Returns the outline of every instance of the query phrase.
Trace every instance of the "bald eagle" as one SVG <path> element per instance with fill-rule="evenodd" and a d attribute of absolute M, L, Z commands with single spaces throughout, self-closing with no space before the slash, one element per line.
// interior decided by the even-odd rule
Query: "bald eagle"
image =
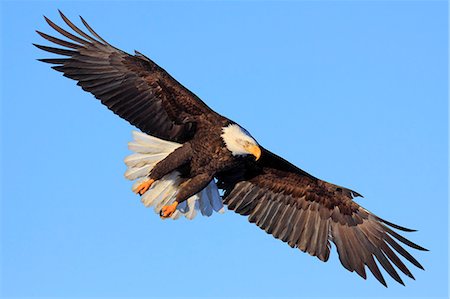
<path fill-rule="evenodd" d="M 209 216 L 216 212 L 223 212 L 225 204 L 229 210 L 248 217 L 249 221 L 290 246 L 316 257 L 322 261 L 327 261 L 330 254 L 331 242 L 335 244 L 342 266 L 366 279 L 366 266 L 379 282 L 387 286 L 375 259 L 394 280 L 404 284 L 394 266 L 411 278 L 415 278 L 398 256 L 398 253 L 418 268 L 423 269 L 420 263 L 397 242 L 419 250 L 426 249 L 406 239 L 392 229 L 408 232 L 414 231 L 395 224 L 376 216 L 352 200 L 361 195 L 352 190 L 323 181 L 309 174 L 261 146 L 245 129 L 233 121 L 217 113 L 150 59 L 137 51 L 132 55 L 116 48 L 105 41 L 81 18 L 82 22 L 90 34 L 80 29 L 60 12 L 62 19 L 74 32 L 66 31 L 45 17 L 47 24 L 67 39 L 61 39 L 36 31 L 43 38 L 64 48 L 34 45 L 42 50 L 60 55 L 58 58 L 38 59 L 43 62 L 53 64 L 52 68 L 69 78 L 76 80 L 82 89 L 91 93 L 109 109 L 139 129 L 129 147 L 135 153 L 125 159 L 127 167 L 126 178 L 136 181 L 132 188 L 139 195 L 146 206 L 153 206 L 160 217 L 176 219 L 181 216 L 191 219 L 198 213 Z"/>

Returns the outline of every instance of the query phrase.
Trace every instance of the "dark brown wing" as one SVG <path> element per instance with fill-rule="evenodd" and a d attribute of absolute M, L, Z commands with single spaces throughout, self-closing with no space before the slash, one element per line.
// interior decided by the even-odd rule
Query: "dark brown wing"
<path fill-rule="evenodd" d="M 223 199 L 230 209 L 242 215 L 248 216 L 249 221 L 257 225 L 268 233 L 285 242 L 324 261 L 328 260 L 331 246 L 330 241 L 336 245 L 340 260 L 343 266 L 351 272 L 356 271 L 361 277 L 366 278 L 365 266 L 367 266 L 377 279 L 386 287 L 386 283 L 375 261 L 376 258 L 383 268 L 399 283 L 404 284 L 393 266 L 394 265 L 409 277 L 415 278 L 396 254 L 401 255 L 417 267 L 423 269 L 419 262 L 397 243 L 397 240 L 415 249 L 426 250 L 401 236 L 390 228 L 394 228 L 404 231 L 412 231 L 379 218 L 354 202 L 352 197 L 360 195 L 351 190 L 322 181 L 306 173 L 288 162 L 268 151 L 264 150 L 259 163 L 249 162 L 245 167 L 227 172 L 219 177 L 219 183 L 226 191 Z"/>
<path fill-rule="evenodd" d="M 53 69 L 62 72 L 67 77 L 78 81 L 78 85 L 86 91 L 90 92 L 112 111 L 146 133 L 161 138 L 177 142 L 183 142 L 190 139 L 194 132 L 196 123 L 201 115 L 211 117 L 220 117 L 195 95 L 184 87 L 160 67 L 148 58 L 137 52 L 135 56 L 130 55 L 110 45 L 92 30 L 90 26 L 81 18 L 83 23 L 91 35 L 87 34 L 79 29 L 60 12 L 62 19 L 78 36 L 68 32 L 46 18 L 47 23 L 55 30 L 70 40 L 68 41 L 53 37 L 38 31 L 43 38 L 69 49 L 65 49 L 36 45 L 40 49 L 67 57 L 61 58 L 39 59 L 44 62 L 54 64 Z"/>

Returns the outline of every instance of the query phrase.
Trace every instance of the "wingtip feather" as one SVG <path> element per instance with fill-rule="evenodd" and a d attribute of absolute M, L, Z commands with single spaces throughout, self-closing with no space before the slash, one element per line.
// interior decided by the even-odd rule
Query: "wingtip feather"
<path fill-rule="evenodd" d="M 66 18 L 66 17 L 60 9 L 58 9 L 58 12 L 63 19 Z"/>
<path fill-rule="evenodd" d="M 404 227 L 391 222 L 377 216 L 376 219 L 383 223 L 384 223 L 396 229 L 407 232 L 416 232 L 417 230 Z"/>

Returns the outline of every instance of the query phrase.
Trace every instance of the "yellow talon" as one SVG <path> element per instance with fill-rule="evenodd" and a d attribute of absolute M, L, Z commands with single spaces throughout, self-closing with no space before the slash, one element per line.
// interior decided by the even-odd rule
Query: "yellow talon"
<path fill-rule="evenodd" d="M 177 203 L 176 201 L 170 205 L 166 206 L 163 206 L 160 212 L 160 217 L 163 219 L 171 217 L 174 212 L 175 212 L 178 205 L 178 201 Z"/>
<path fill-rule="evenodd" d="M 146 192 L 148 191 L 151 186 L 155 181 L 152 179 L 148 179 L 140 184 L 136 189 L 135 193 L 138 194 L 142 195 Z"/>

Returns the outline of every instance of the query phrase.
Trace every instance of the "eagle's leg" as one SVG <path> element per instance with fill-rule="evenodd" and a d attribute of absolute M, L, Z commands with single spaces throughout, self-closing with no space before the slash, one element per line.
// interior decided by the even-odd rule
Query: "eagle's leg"
<path fill-rule="evenodd" d="M 135 191 L 138 194 L 143 195 L 147 191 L 148 191 L 152 184 L 163 177 L 167 174 L 173 171 L 184 164 L 190 160 L 192 154 L 191 147 L 189 143 L 185 143 L 184 145 L 176 149 L 165 158 L 157 163 L 148 176 L 148 178 L 137 187 Z"/>
<path fill-rule="evenodd" d="M 163 206 L 160 212 L 161 218 L 170 218 L 175 211 L 179 203 L 181 203 L 200 191 L 208 185 L 213 178 L 213 174 L 209 174 L 205 173 L 206 174 L 201 174 L 196 176 L 182 184 L 180 189 L 176 197 L 175 202 L 170 205 Z"/>

